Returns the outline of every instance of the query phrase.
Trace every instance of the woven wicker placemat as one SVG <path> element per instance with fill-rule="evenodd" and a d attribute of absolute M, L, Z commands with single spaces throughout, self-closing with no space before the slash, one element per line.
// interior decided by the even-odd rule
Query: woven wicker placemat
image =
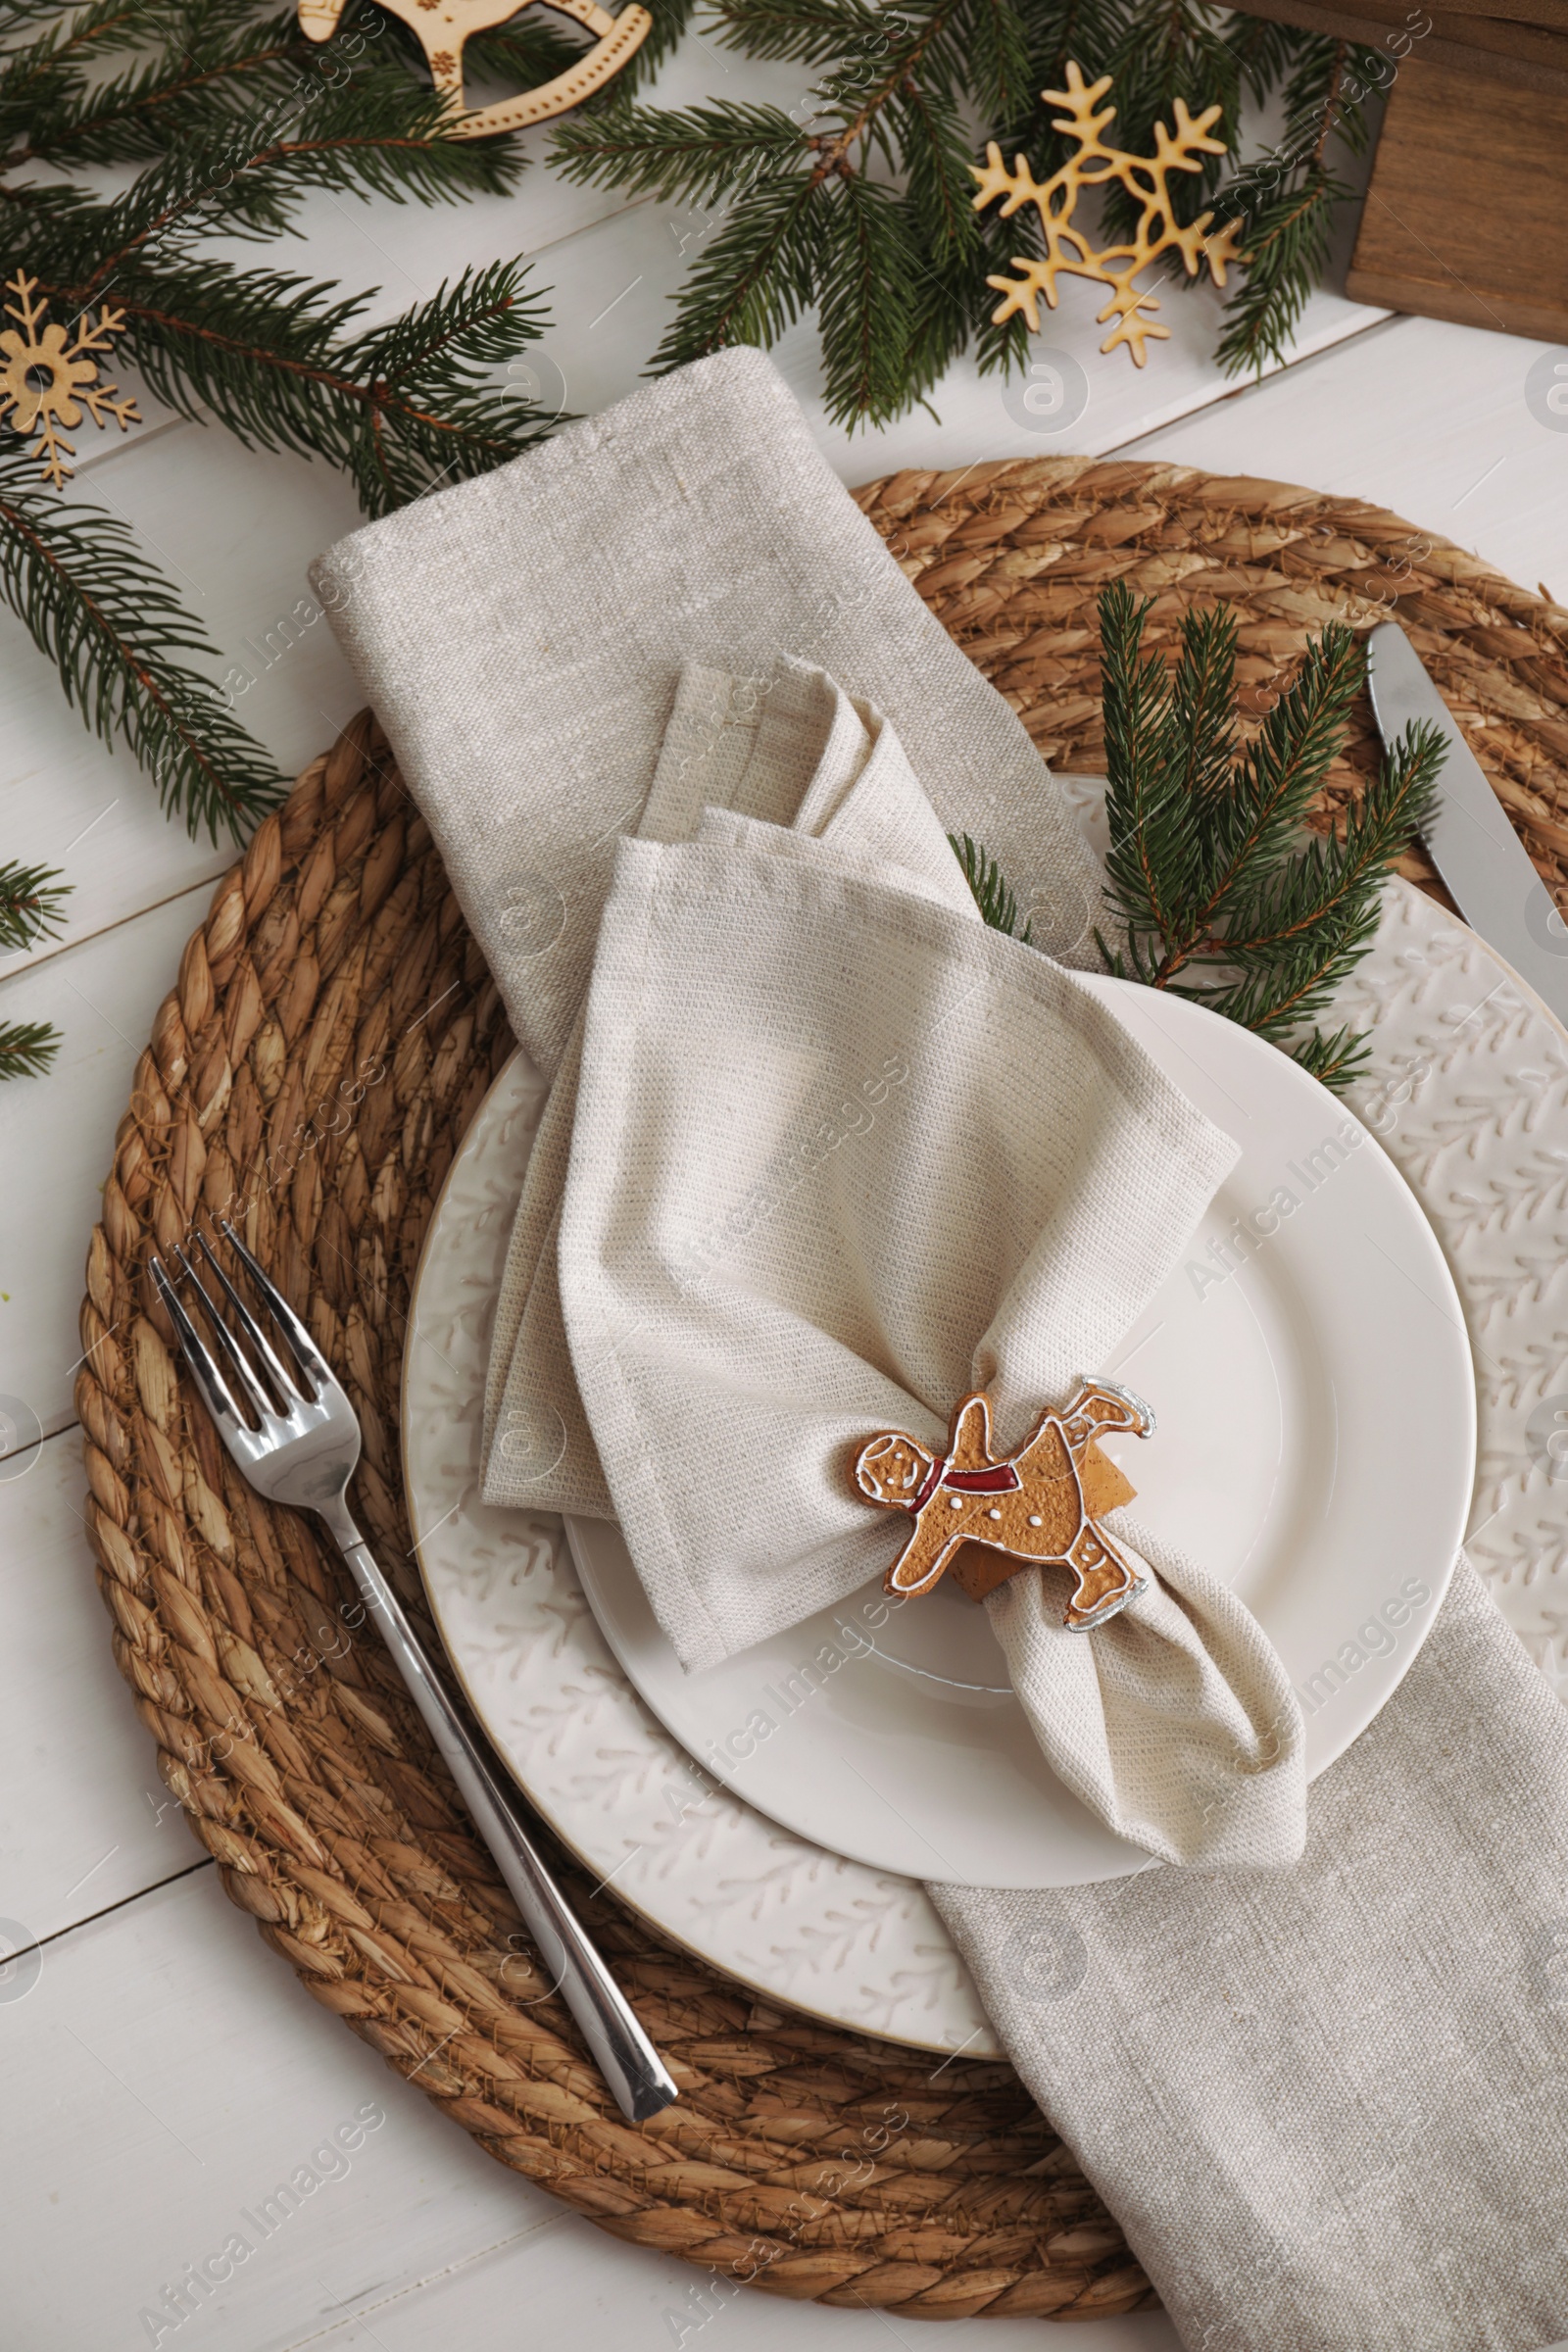
<path fill-rule="evenodd" d="M 204 1218 L 232 1214 L 343 1376 L 366 1430 L 356 1506 L 386 1568 L 422 1615 L 401 1494 L 396 1400 L 410 1289 L 428 1217 L 459 1141 L 513 1041 L 428 837 L 367 712 L 305 774 L 217 891 L 140 1059 L 89 1253 L 77 1396 L 91 1494 L 88 1512 L 116 1655 L 158 1750 L 159 1769 L 230 1895 L 310 1991 L 495 2156 L 619 2235 L 784 2295 L 937 2318 L 988 2313 L 1074 2318 L 1127 2311 L 1153 2297 L 1117 2229 L 1005 2065 L 930 2058 L 773 2008 L 661 1938 L 559 1855 L 563 1875 L 672 2067 L 681 2100 L 649 2125 L 626 2127 L 531 1965 L 519 1925 L 378 1642 L 344 1626 L 352 1587 L 313 1523 L 263 1503 L 238 1478 L 178 1368 L 145 1262 Z M 1155 598 L 1154 642 L 1167 641 L 1189 602 L 1226 597 L 1241 609 L 1246 697 L 1260 710 L 1312 630 L 1337 612 L 1362 626 L 1393 609 L 1429 661 L 1550 886 L 1568 874 L 1568 615 L 1389 514 L 1298 489 L 1164 467 L 1056 459 L 893 477 L 857 494 L 935 612 L 1014 706 L 1044 754 L 1063 769 L 1100 765 L 1096 594 L 1113 576 Z M 1341 798 L 1374 756 L 1364 710 L 1334 791 Z"/>

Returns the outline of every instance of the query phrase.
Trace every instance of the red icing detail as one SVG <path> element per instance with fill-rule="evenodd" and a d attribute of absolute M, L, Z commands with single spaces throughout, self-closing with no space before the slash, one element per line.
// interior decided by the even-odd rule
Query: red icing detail
<path fill-rule="evenodd" d="M 1022 1484 L 1018 1473 L 1010 1461 L 969 1471 L 949 1471 L 941 1483 L 949 1489 L 968 1493 L 995 1493 L 1017 1490 Z M 928 1482 L 927 1493 L 933 1482 Z"/>
<path fill-rule="evenodd" d="M 906 1507 L 917 1512 L 921 1509 L 941 1482 L 946 1465 L 946 1457 L 936 1457 L 913 1501 Z"/>

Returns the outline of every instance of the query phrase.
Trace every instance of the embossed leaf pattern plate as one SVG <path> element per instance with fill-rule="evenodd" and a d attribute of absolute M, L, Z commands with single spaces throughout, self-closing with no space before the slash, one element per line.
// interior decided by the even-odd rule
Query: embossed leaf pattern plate
<path fill-rule="evenodd" d="M 710 1778 L 647 1710 L 605 1643 L 578 1583 L 559 1519 L 487 1509 L 478 1499 L 478 1432 L 489 1327 L 513 1212 L 543 1098 L 519 1061 L 498 1083 L 466 1138 L 431 1225 L 415 1298 L 404 1382 L 404 1464 L 419 1559 L 441 1631 L 475 1708 L 522 1786 L 558 1833 L 627 1900 L 682 1942 L 763 1994 L 854 2028 L 937 2048 L 996 2049 L 966 1974 L 918 1883 L 833 1855 L 770 1822 Z M 1422 1200 L 1454 1278 L 1473 1348 L 1478 1395 L 1478 1467 L 1469 1550 L 1518 1634 L 1560 1691 L 1568 1691 L 1568 1581 L 1563 1505 L 1568 1484 L 1568 1037 L 1472 932 L 1413 887 L 1395 881 L 1376 943 L 1335 1009 L 1373 1030 L 1372 1067 L 1350 1101 Z M 1323 1661 L 1322 1696 L 1348 1690 L 1398 1634 L 1371 1621 Z M 1095 833 L 1101 783 L 1062 778 Z"/>

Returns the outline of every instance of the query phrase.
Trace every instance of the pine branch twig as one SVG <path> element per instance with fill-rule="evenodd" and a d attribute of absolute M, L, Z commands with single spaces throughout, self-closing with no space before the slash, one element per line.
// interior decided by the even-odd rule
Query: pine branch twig
<path fill-rule="evenodd" d="M 0 866 L 0 954 L 27 952 L 45 938 L 58 937 L 65 900 L 70 894 L 70 886 L 63 883 L 59 870 L 39 865 L 24 865 L 13 859 Z"/>
<path fill-rule="evenodd" d="M 50 1024 L 38 1022 L 8 1023 L 0 1023 L 0 1083 L 18 1077 L 42 1075 L 52 1063 L 63 1041 L 60 1033 Z"/>
<path fill-rule="evenodd" d="M 96 508 L 64 504 L 38 488 L 28 462 L 15 455 L 0 459 L 0 595 L 24 623 L 36 646 L 57 665 L 68 698 L 81 710 L 85 723 L 107 743 L 119 737 L 153 777 L 166 808 L 183 813 L 193 834 L 205 828 L 215 841 L 221 830 L 242 838 L 280 795 L 283 781 L 271 762 L 233 718 L 217 686 L 177 657 L 191 653 L 216 664 L 219 657 L 172 588 L 150 566 L 127 524 Z"/>
<path fill-rule="evenodd" d="M 1024 945 L 1032 944 L 1032 925 L 1027 921 L 1021 934 L 1017 928 L 1018 910 L 1014 892 L 1005 882 L 998 862 L 966 833 L 948 837 L 985 924 L 1012 937 L 1019 937 Z"/>
<path fill-rule="evenodd" d="M 1119 581 L 1100 598 L 1110 846 L 1105 896 L 1118 923 L 1117 944 L 1100 943 L 1113 971 L 1188 997 L 1282 1046 L 1328 1085 L 1345 1086 L 1363 1064 L 1366 1041 L 1347 1027 L 1326 1036 L 1313 1025 L 1372 942 L 1388 868 L 1429 819 L 1444 747 L 1436 728 L 1414 727 L 1387 753 L 1379 775 L 1352 805 L 1339 832 L 1326 836 L 1306 832 L 1304 819 L 1345 741 L 1350 703 L 1365 671 L 1360 642 L 1333 623 L 1308 647 L 1297 677 L 1244 752 L 1235 755 L 1235 624 L 1225 612 L 1190 612 L 1183 621 L 1181 661 L 1173 678 L 1159 655 L 1144 655 L 1142 638 L 1152 599 L 1140 604 Z"/>
<path fill-rule="evenodd" d="M 516 141 L 456 139 L 412 34 L 364 0 L 349 0 L 330 43 L 308 43 L 291 9 L 226 0 L 0 0 L 0 218 L 17 327 L 26 336 L 53 335 L 75 375 L 109 342 L 175 414 L 224 426 L 250 446 L 326 461 L 347 474 L 372 515 L 511 460 L 551 424 L 498 380 L 498 370 L 540 333 L 545 313 L 515 264 L 469 271 L 383 326 L 365 323 L 366 295 L 212 256 L 214 235 L 264 242 L 289 230 L 310 188 L 430 202 L 509 189 L 524 161 Z M 16 440 L 24 415 L 60 490 L 74 451 L 56 429 L 72 412 L 26 398 L 0 426 L 0 596 L 17 614 L 96 735 L 123 745 L 151 775 L 165 808 L 197 830 L 245 836 L 283 784 L 215 680 L 221 657 L 128 526 L 91 504 L 45 492 Z M 562 71 L 581 41 L 532 21 L 477 37 L 468 54 L 475 74 L 514 72 L 526 85 Z M 54 930 L 63 885 L 51 871 L 0 864 L 0 950 L 26 950 Z M 58 1041 L 46 1023 L 0 1030 L 0 1077 L 44 1068 Z M 138 420 L 115 386 L 79 381 L 73 399 L 98 422 Z M 637 70 L 668 48 L 691 13 L 691 0 L 652 0 L 657 23 Z"/>

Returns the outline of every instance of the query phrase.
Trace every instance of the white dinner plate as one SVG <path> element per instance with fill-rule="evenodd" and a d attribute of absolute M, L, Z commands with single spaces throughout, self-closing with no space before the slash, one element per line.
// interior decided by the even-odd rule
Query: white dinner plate
<path fill-rule="evenodd" d="M 1279 1649 L 1304 1709 L 1308 1776 L 1329 1766 L 1379 1712 L 1411 1663 L 1445 1591 L 1463 1533 L 1475 1469 L 1474 1377 L 1459 1298 L 1428 1220 L 1395 1164 L 1334 1096 L 1274 1048 L 1200 1006 L 1098 975 L 1090 982 L 1163 1070 L 1242 1150 L 1177 1268 L 1108 1363 L 1085 1367 L 1135 1387 L 1158 1418 L 1153 1438 L 1103 1441 L 1139 1491 L 1136 1513 L 1240 1592 Z M 883 1871 L 1013 1888 L 1077 1884 L 1137 1871 L 1149 1857 L 1102 1828 L 1052 1773 L 1011 1690 L 987 1614 L 949 1580 L 890 1611 L 877 1578 L 848 1599 L 701 1674 L 685 1675 L 656 1619 L 616 1526 L 568 1519 L 572 1557 L 613 1653 L 650 1706 L 708 1772 L 800 1835 Z"/>
<path fill-rule="evenodd" d="M 555 1517 L 490 1509 L 479 1500 L 479 1424 L 494 1301 L 543 1091 L 520 1054 L 501 1074 L 463 1141 L 429 1229 L 412 1306 L 403 1394 L 404 1469 L 416 1551 L 448 1651 L 478 1715 L 524 1791 L 589 1869 L 665 1934 L 756 1992 L 842 2026 L 935 2049 L 994 2056 L 998 2044 L 962 1964 L 918 1881 L 851 1861 L 787 1830 L 706 1777 L 641 1699 L 603 1639 Z M 1568 1623 L 1568 1478 L 1556 1451 L 1568 1413 L 1561 1340 L 1568 1294 L 1568 1037 L 1471 931 L 1416 889 L 1396 881 L 1372 951 L 1330 1015 L 1372 1030 L 1372 1065 L 1350 1101 L 1420 1197 L 1452 1269 L 1474 1345 L 1479 1411 L 1479 1468 L 1467 1550 L 1534 1660 L 1568 1699 L 1562 1630 Z M 1093 830 L 1103 783 L 1062 780 Z M 1367 1643 L 1340 1652 L 1343 1696 L 1366 1669 Z M 1155 1440 L 1127 1455 L 1151 1503 Z M 1408 1495 L 1415 1478 L 1390 1445 L 1387 1476 Z"/>

